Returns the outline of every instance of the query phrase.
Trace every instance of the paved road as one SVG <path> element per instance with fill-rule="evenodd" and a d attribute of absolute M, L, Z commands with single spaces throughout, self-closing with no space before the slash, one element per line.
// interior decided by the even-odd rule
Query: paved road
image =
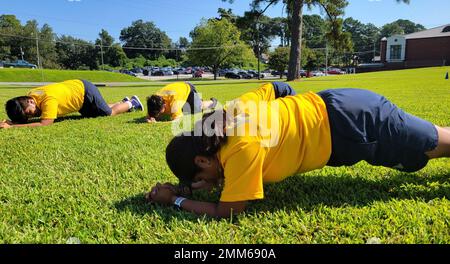
<path fill-rule="evenodd" d="M 159 82 L 163 84 L 172 81 L 176 81 L 177 79 L 182 80 L 196 80 L 189 74 L 181 74 L 183 75 L 161 76 L 138 76 L 138 78 L 143 79 L 150 82 L 94 82 L 95 85 L 100 86 L 143 86 L 151 84 L 158 84 Z M 41 86 L 53 83 L 54 82 L 0 82 L 0 86 L 24 86 L 28 87 Z M 205 73 L 207 74 L 203 74 L 202 79 L 206 79 L 213 80 L 215 75 L 209 73 Z M 266 80 L 275 80 L 280 78 L 277 76 L 269 76 L 263 79 Z M 223 79 L 223 77 L 219 77 L 217 78 Z"/>

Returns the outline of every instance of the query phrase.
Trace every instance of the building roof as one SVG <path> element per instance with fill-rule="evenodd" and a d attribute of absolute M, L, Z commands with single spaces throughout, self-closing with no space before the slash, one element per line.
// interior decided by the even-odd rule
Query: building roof
<path fill-rule="evenodd" d="M 446 37 L 450 37 L 450 24 L 448 24 L 442 26 L 418 32 L 405 35 L 404 34 L 405 39 L 416 39 L 427 38 Z"/>

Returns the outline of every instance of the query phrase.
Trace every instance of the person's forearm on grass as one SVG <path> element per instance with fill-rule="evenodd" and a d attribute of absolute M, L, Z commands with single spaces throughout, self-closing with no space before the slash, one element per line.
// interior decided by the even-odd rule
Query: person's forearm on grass
<path fill-rule="evenodd" d="M 39 122 L 36 122 L 24 124 L 14 124 L 10 122 L 3 122 L 0 124 L 0 128 L 4 128 L 21 127 L 35 127 L 46 126 L 50 125 L 54 123 L 54 120 L 52 119 L 43 119 Z"/>
<path fill-rule="evenodd" d="M 217 204 L 209 202 L 204 202 L 187 199 L 181 203 L 181 208 L 187 211 L 192 212 L 198 215 L 207 215 L 211 217 L 218 218 L 228 218 L 232 215 L 240 213 L 244 211 L 246 205 L 246 201 L 230 202 L 220 202 Z M 158 184 L 152 188 L 150 192 L 145 195 L 146 199 L 151 202 L 155 202 L 161 204 L 169 206 L 169 205 L 173 205 L 177 197 L 178 197 L 177 192 L 174 188 L 165 184 Z"/>
<path fill-rule="evenodd" d="M 232 216 L 240 213 L 244 211 L 246 205 L 246 201 L 232 202 L 219 202 L 218 204 L 209 202 L 204 202 L 187 199 L 181 203 L 181 209 L 194 213 L 198 215 L 207 215 L 211 217 L 218 218 L 228 218 Z M 176 196 L 172 198 L 172 204 L 175 202 Z"/>

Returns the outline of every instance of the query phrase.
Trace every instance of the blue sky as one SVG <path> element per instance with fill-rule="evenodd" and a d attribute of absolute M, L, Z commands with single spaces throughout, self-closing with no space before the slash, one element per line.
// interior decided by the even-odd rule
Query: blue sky
<path fill-rule="evenodd" d="M 0 14 L 14 14 L 21 20 L 22 24 L 31 19 L 36 19 L 41 27 L 45 23 L 49 24 L 57 34 L 65 34 L 91 41 L 96 39 L 101 29 L 106 29 L 118 42 L 121 29 L 130 25 L 134 20 L 141 19 L 148 21 L 152 21 L 174 41 L 178 40 L 180 36 L 188 37 L 191 30 L 199 23 L 202 18 L 216 17 L 218 7 L 232 8 L 234 13 L 241 15 L 249 9 L 250 0 L 235 0 L 235 4 L 230 4 L 217 0 L 134 0 L 130 1 L 118 0 L 0 0 Z M 374 23 L 377 27 L 401 18 L 410 20 L 430 28 L 450 23 L 450 0 L 411 0 L 411 5 L 397 4 L 395 0 L 349 0 L 349 5 L 346 9 L 345 17 L 353 17 L 364 23 Z M 267 10 L 266 14 L 272 17 L 285 15 L 283 5 L 279 4 Z M 320 10 L 315 9 L 306 13 L 320 14 Z"/>

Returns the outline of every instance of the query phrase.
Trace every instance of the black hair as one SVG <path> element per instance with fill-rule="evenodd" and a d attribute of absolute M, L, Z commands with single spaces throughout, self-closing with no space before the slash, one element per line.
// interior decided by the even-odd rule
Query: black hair
<path fill-rule="evenodd" d="M 195 157 L 199 155 L 208 157 L 212 157 L 216 155 L 220 149 L 222 145 L 226 143 L 227 138 L 224 132 L 226 111 L 222 110 L 217 110 L 204 115 L 202 120 L 197 122 L 193 131 L 184 132 L 174 137 L 166 148 L 166 161 L 170 169 L 179 180 L 181 185 L 190 186 L 193 181 L 195 174 L 200 170 L 194 162 Z"/>
<path fill-rule="evenodd" d="M 6 102 L 5 106 L 6 112 L 11 121 L 15 123 L 25 123 L 28 121 L 28 117 L 25 113 L 25 109 L 27 105 L 27 100 L 31 98 L 32 97 L 26 96 L 21 96 L 10 99 Z"/>
<path fill-rule="evenodd" d="M 164 101 L 162 97 L 157 95 L 152 95 L 148 97 L 147 98 L 147 107 L 148 115 L 151 117 L 156 117 L 160 112 L 164 104 Z"/>

